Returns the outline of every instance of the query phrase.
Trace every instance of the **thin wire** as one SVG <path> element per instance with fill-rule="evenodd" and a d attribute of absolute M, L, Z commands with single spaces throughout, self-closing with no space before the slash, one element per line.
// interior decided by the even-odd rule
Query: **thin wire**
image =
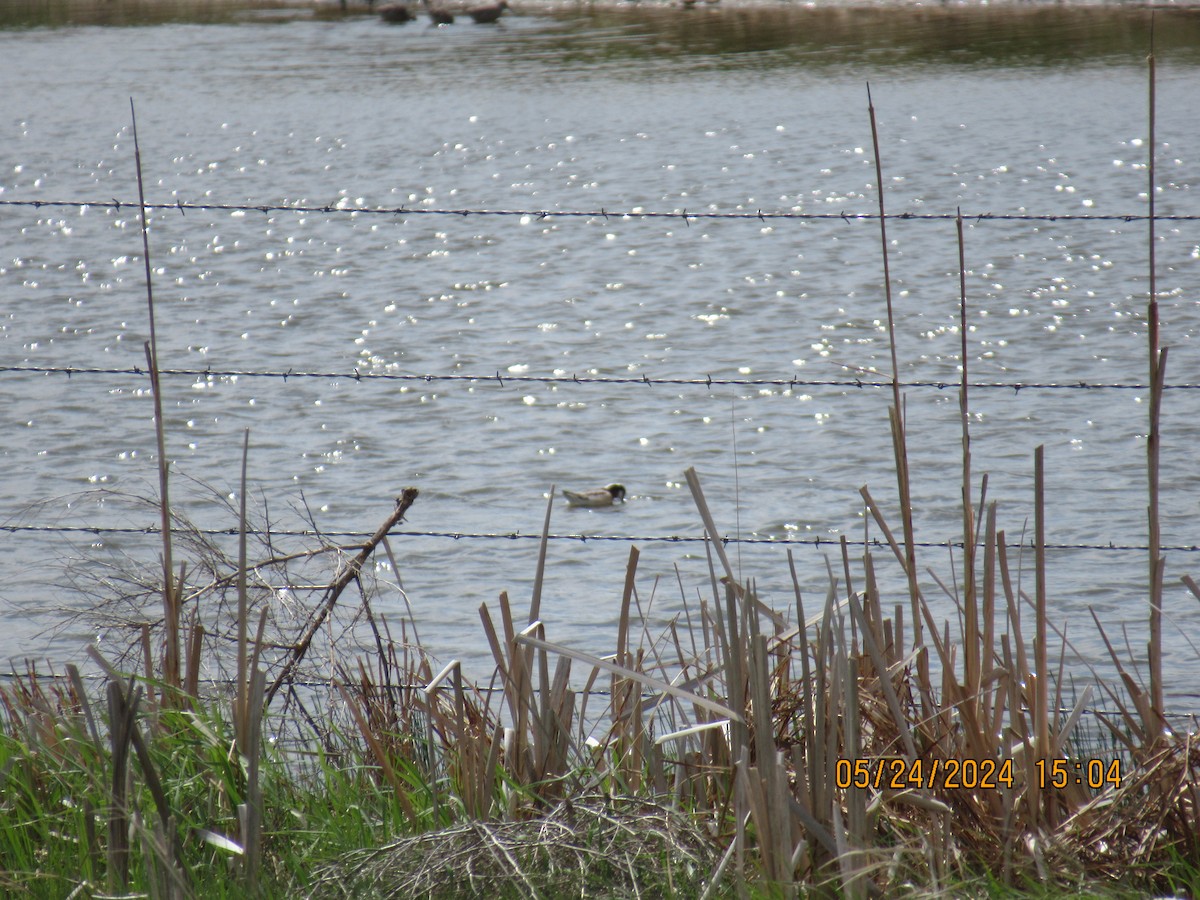
<path fill-rule="evenodd" d="M 612 220 L 639 220 L 676 219 L 687 222 L 695 220 L 737 220 L 864 221 L 879 220 L 879 214 L 842 211 L 834 213 L 810 213 L 762 210 L 730 212 L 676 210 L 672 211 L 654 211 L 642 210 L 610 211 L 603 207 L 596 210 L 496 209 L 410 207 L 374 207 L 339 205 L 204 204 L 178 201 L 174 203 L 148 203 L 143 207 L 148 211 L 176 211 L 254 212 L 266 215 L 277 212 L 306 214 L 411 216 L 416 215 L 445 216 L 467 218 L 471 216 L 549 218 L 576 218 Z M 1107 222 L 1146 222 L 1150 217 L 1145 214 L 1060 214 L 974 213 L 963 217 L 970 221 Z M 136 209 L 141 204 L 114 199 L 101 201 L 61 200 L 0 200 L 0 206 L 41 208 L 50 207 Z M 903 212 L 884 215 L 885 220 L 932 221 L 955 221 L 959 213 L 920 213 Z M 1154 221 L 1200 221 L 1200 214 L 1186 215 L 1154 215 Z"/>
<path fill-rule="evenodd" d="M 59 678 L 63 675 L 52 670 L 44 675 L 38 672 L 0 671 L 0 680 L 18 681 L 31 677 Z M 403 682 L 396 684 L 384 684 L 374 685 L 379 689 L 393 691 L 424 691 L 428 685 L 423 682 Z M 334 687 L 332 680 L 317 680 L 305 679 L 286 682 L 289 686 L 310 689 L 330 689 Z M 198 684 L 213 687 L 228 687 L 238 684 L 235 678 L 203 678 L 196 680 Z M 505 685 L 477 685 L 472 685 L 472 692 L 489 695 L 502 693 L 508 689 Z M 583 694 L 590 697 L 612 697 L 611 689 L 591 688 L 586 690 L 575 690 L 576 695 Z M 1159 714 L 1168 719 L 1191 720 L 1197 716 L 1197 712 L 1163 712 Z M 78 673 L 82 681 L 106 682 L 110 676 L 106 673 Z M 1112 715 L 1112 710 L 1097 708 L 1084 708 L 1081 712 L 1091 715 Z M 658 695 L 652 692 L 645 692 L 641 695 L 643 700 L 654 700 Z M 1065 717 L 1075 710 L 1064 707 L 1055 711 Z M 1028 708 L 1022 708 L 1027 713 Z"/>
<path fill-rule="evenodd" d="M 0 533 L 19 534 L 65 534 L 154 536 L 161 533 L 157 526 L 18 525 L 0 525 Z M 708 540 L 703 536 L 681 535 L 641 535 L 558 533 L 545 536 L 551 541 L 698 544 Z M 388 537 L 429 538 L 455 540 L 475 540 L 536 541 L 542 539 L 542 533 L 507 532 L 495 533 L 440 531 L 394 530 L 388 533 Z M 841 547 L 841 538 L 793 538 L 724 536 L 719 538 L 723 545 L 758 545 L 828 547 Z M 272 539 L 286 537 L 307 538 L 320 537 L 365 541 L 372 533 L 346 530 L 274 529 L 267 530 L 247 529 L 247 535 Z M 1046 550 L 1120 552 L 1146 552 L 1146 545 L 1110 544 L 1046 543 Z M 235 537 L 240 534 L 238 528 L 198 529 L 176 529 L 173 533 L 199 535 L 209 537 Z M 962 549 L 962 541 L 938 541 L 917 542 L 916 547 L 930 549 Z M 875 538 L 853 542 L 854 546 L 892 549 L 887 541 Z M 1178 552 L 1200 552 L 1200 545 L 1168 545 L 1161 549 Z M 1012 549 L 1035 546 L 1032 539 L 1026 542 L 1009 542 L 1005 546 Z"/>
<path fill-rule="evenodd" d="M 216 379 L 266 378 L 286 381 L 290 379 L 314 379 L 364 381 L 389 381 L 423 383 L 494 383 L 500 387 L 510 384 L 544 384 L 678 386 L 712 388 L 724 386 L 798 388 L 892 388 L 892 380 L 769 378 L 762 379 L 698 377 L 609 376 L 568 374 L 558 375 L 453 374 L 373 372 L 363 372 L 356 368 L 343 371 L 274 371 L 198 369 L 160 369 L 159 376 Z M 1074 382 L 969 382 L 970 389 L 1010 390 L 1014 392 L 1044 390 L 1150 390 L 1146 383 L 1092 382 L 1081 380 Z M 136 365 L 124 368 L 67 366 L 0 365 L 0 373 L 81 376 L 117 375 L 135 377 L 148 377 L 148 370 Z M 961 382 L 917 380 L 899 383 L 902 388 L 949 390 L 960 390 Z M 1163 384 L 1163 390 L 1200 390 L 1200 383 Z"/>

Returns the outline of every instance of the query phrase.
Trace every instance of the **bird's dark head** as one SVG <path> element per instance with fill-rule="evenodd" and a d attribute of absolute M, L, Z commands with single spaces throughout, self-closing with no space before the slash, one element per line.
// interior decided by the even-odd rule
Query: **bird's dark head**
<path fill-rule="evenodd" d="M 606 490 L 610 493 L 615 501 L 624 501 L 626 496 L 626 490 L 624 486 L 618 483 L 614 483 L 606 486 Z"/>

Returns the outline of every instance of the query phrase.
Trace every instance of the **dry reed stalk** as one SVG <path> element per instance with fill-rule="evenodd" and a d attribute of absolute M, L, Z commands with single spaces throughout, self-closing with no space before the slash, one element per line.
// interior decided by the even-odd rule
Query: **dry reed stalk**
<path fill-rule="evenodd" d="M 613 672 L 610 679 L 611 693 L 611 717 L 612 729 L 609 740 L 624 750 L 617 759 L 618 770 L 626 783 L 638 781 L 637 763 L 639 743 L 638 738 L 640 722 L 640 692 L 637 682 L 623 677 Z M 615 660 L 618 666 L 632 671 L 636 668 L 634 656 L 629 648 L 630 617 L 636 568 L 640 554 L 636 547 L 631 544 L 619 610 L 615 654 Z"/>
<path fill-rule="evenodd" d="M 504 762 L 511 776 L 518 785 L 525 786 L 535 781 L 532 749 L 530 745 L 530 718 L 537 713 L 532 703 L 533 692 L 532 676 L 529 670 L 530 655 L 518 643 L 507 593 L 501 592 L 499 599 L 499 610 L 504 637 L 503 648 L 501 652 L 493 635 L 489 635 L 489 641 L 493 646 L 498 668 L 502 674 L 512 722 L 511 731 L 512 743 L 506 745 Z M 490 619 L 485 619 L 485 626 L 490 626 Z"/>
<path fill-rule="evenodd" d="M 783 767 L 782 755 L 777 750 L 773 725 L 774 711 L 771 693 L 772 676 L 766 635 L 752 633 L 748 646 L 749 701 L 754 728 L 754 744 L 745 750 L 753 750 L 756 772 L 763 791 L 763 810 L 765 817 L 760 825 L 760 845 L 763 849 L 764 865 L 772 881 L 782 883 L 792 881 L 791 858 L 794 847 L 788 802 L 788 779 Z M 751 623 L 758 617 L 750 616 Z"/>
<path fill-rule="evenodd" d="M 982 578 L 983 596 L 983 623 L 981 665 L 977 690 L 982 689 L 983 685 L 992 683 L 998 657 L 995 646 L 996 562 L 996 503 L 986 504 L 987 479 L 985 475 L 981 483 L 980 515 L 986 510 L 986 521 L 984 527 L 983 570 Z M 984 696 L 980 717 L 986 723 L 993 720 L 998 711 L 991 701 L 993 696 L 1003 697 L 1003 691 Z M 998 722 L 988 729 L 989 734 L 998 732 Z"/>
<path fill-rule="evenodd" d="M 417 812 L 408 797 L 406 788 L 392 762 L 391 755 L 387 750 L 377 730 L 373 728 L 360 705 L 341 682 L 335 682 L 335 688 L 341 696 L 380 771 L 392 789 L 397 800 L 414 827 L 418 827 L 419 821 Z"/>
<path fill-rule="evenodd" d="M 725 575 L 721 580 L 725 589 L 725 600 L 723 614 L 714 616 L 717 656 L 725 670 L 725 694 L 732 709 L 744 710 L 748 697 L 748 680 L 745 668 L 746 655 L 744 641 L 746 617 L 767 608 L 752 593 L 747 604 L 738 603 L 742 593 L 729 562 L 697 474 L 693 468 L 688 468 L 684 473 L 708 538 L 706 545 L 715 552 L 722 565 Z M 731 716 L 729 743 L 732 756 L 736 759 L 741 747 L 748 746 L 750 738 L 748 725 L 741 715 Z M 777 623 L 782 621 L 773 610 L 769 612 Z M 718 596 L 715 578 L 713 585 L 714 599 Z"/>
<path fill-rule="evenodd" d="M 249 601 L 247 587 L 248 556 L 247 551 L 247 475 L 249 440 L 249 429 L 245 429 L 243 441 L 239 494 L 238 525 L 237 616 L 237 655 L 236 694 L 233 701 L 233 719 L 236 750 L 245 759 L 246 771 L 245 799 L 237 808 L 243 852 L 240 858 L 243 884 L 250 893 L 256 893 L 262 849 L 262 786 L 260 782 L 260 768 L 262 749 L 262 721 L 266 696 L 266 673 L 258 665 L 268 611 L 266 606 L 261 610 L 252 652 L 249 647 Z"/>
<path fill-rule="evenodd" d="M 152 868 L 158 872 L 163 882 L 165 896 L 180 897 L 189 894 L 186 872 L 182 866 L 183 850 L 169 802 L 141 731 L 136 722 L 136 708 L 131 713 L 129 734 L 136 752 L 146 785 L 154 802 L 158 817 L 154 824 L 156 839 L 153 844 Z M 139 820 L 138 825 L 145 833 L 145 826 Z"/>
<path fill-rule="evenodd" d="M 559 789 L 552 781 L 565 772 L 570 754 L 570 730 L 574 712 L 574 693 L 566 689 L 569 668 L 559 664 L 552 682 L 545 651 L 554 647 L 543 639 L 544 627 L 536 621 L 519 633 L 515 629 L 507 595 L 501 593 L 499 613 L 505 641 L 501 644 L 486 607 L 481 605 L 480 613 L 504 688 L 504 693 L 513 724 L 506 731 L 504 764 L 515 784 L 534 790 L 538 796 L 547 799 Z M 540 690 L 536 687 L 532 670 L 536 652 Z"/>
<path fill-rule="evenodd" d="M 567 773 L 571 755 L 570 735 L 574 713 L 574 693 L 568 689 L 570 662 L 569 657 L 559 656 L 553 680 L 549 678 L 547 646 L 535 647 L 528 645 L 527 652 L 536 652 L 539 662 L 538 715 L 534 718 L 533 765 L 536 780 L 542 784 L 538 797 L 544 800 L 559 796 L 561 786 L 560 778 Z M 545 629 L 543 623 L 535 622 L 517 636 L 535 635 L 544 641 Z"/>
<path fill-rule="evenodd" d="M 147 686 L 147 698 L 152 706 L 155 698 L 153 689 L 155 670 L 151 645 L 150 628 L 149 623 L 142 623 L 140 629 L 143 669 L 144 678 Z"/>
<path fill-rule="evenodd" d="M 871 127 L 878 196 L 882 262 L 888 326 L 893 405 L 890 415 L 897 475 L 897 482 L 903 532 L 905 538 L 903 564 L 908 581 L 913 618 L 914 640 L 919 643 L 922 637 L 920 618 L 917 611 L 919 592 L 916 570 L 915 545 L 904 413 L 899 381 L 898 358 L 886 224 L 885 200 L 880 147 L 876 117 L 868 82 L 867 89 L 869 118 Z"/>
<path fill-rule="evenodd" d="M 1152 706 L 1147 695 L 1123 665 L 1118 654 L 1094 610 L 1089 610 L 1099 633 L 1120 680 L 1126 689 L 1132 710 L 1125 704 L 1114 690 L 1104 685 L 1106 692 L 1121 714 L 1128 735 L 1110 725 L 1106 717 L 1101 717 L 1101 721 L 1131 752 L 1136 753 L 1152 744 L 1152 732 L 1145 731 L 1146 723 L 1153 721 Z"/>
<path fill-rule="evenodd" d="M 832 703 L 836 688 L 829 664 L 833 643 L 833 612 L 836 607 L 836 584 L 831 581 L 816 639 L 813 644 L 814 679 L 810 689 L 815 698 L 812 726 L 806 735 L 809 752 L 808 767 L 812 794 L 808 806 L 822 823 L 829 824 L 824 812 L 832 806 L 836 779 L 836 744 L 834 738 L 834 727 L 839 713 Z"/>
<path fill-rule="evenodd" d="M 725 644 L 720 651 L 726 665 L 725 690 L 730 705 L 740 711 L 745 709 L 748 698 L 748 660 L 745 643 L 746 638 L 734 583 L 726 582 L 725 587 L 725 601 L 724 618 L 718 617 L 718 623 L 724 625 Z M 729 741 L 731 758 L 736 759 L 743 749 L 750 745 L 750 723 L 744 716 L 731 723 Z"/>
<path fill-rule="evenodd" d="M 431 788 L 433 803 L 433 821 L 441 821 L 440 812 L 441 792 L 438 787 L 439 780 L 434 765 L 435 730 L 443 733 L 443 747 L 451 745 L 464 738 L 464 717 L 460 702 L 461 698 L 461 690 L 455 690 L 455 716 L 440 729 L 435 723 L 438 713 L 435 702 L 440 685 L 447 677 L 453 677 L 456 687 L 461 687 L 461 666 L 458 660 L 451 660 L 422 690 L 426 708 L 425 720 L 427 753 L 426 762 L 426 779 Z"/>
<path fill-rule="evenodd" d="M 261 610 L 252 654 L 249 663 L 244 702 L 245 718 L 242 724 L 243 730 L 235 733 L 238 744 L 247 759 L 246 790 L 245 802 L 237 807 L 245 852 L 242 858 L 243 882 L 251 892 L 255 892 L 261 862 L 263 839 L 262 827 L 264 810 L 261 777 L 261 764 L 263 753 L 263 719 L 266 707 L 266 671 L 259 666 L 259 659 L 267 617 L 267 608 Z"/>
<path fill-rule="evenodd" d="M 803 600 L 791 548 L 787 549 L 787 557 L 797 609 L 799 652 L 801 664 L 801 680 L 798 686 L 801 705 L 800 730 L 803 735 L 810 735 L 814 733 L 816 715 L 814 701 L 816 694 L 813 663 L 814 653 L 809 645 Z M 793 767 L 797 776 L 796 794 L 805 800 L 809 809 L 816 805 L 817 799 L 812 777 L 821 771 L 815 767 L 815 741 L 805 741 L 803 752 L 798 746 L 795 751 L 798 757 L 803 758 L 806 764 L 802 765 L 798 761 Z M 806 756 L 800 757 L 802 751 Z"/>
<path fill-rule="evenodd" d="M 549 491 L 541 538 L 539 542 L 538 555 L 535 571 L 528 622 L 532 623 L 540 618 L 540 609 L 542 590 L 548 546 L 548 540 L 553 503 L 555 498 L 556 486 L 552 485 Z"/>
<path fill-rule="evenodd" d="M 1147 332 L 1150 394 L 1149 427 L 1147 438 L 1149 581 L 1149 637 L 1148 656 L 1150 684 L 1150 703 L 1153 710 L 1160 713 L 1163 709 L 1162 658 L 1162 608 L 1165 561 L 1161 554 L 1160 476 L 1161 431 L 1160 417 L 1168 349 L 1159 349 L 1160 329 L 1156 274 L 1156 74 L 1153 35 L 1153 11 L 1151 11 L 1150 51 L 1148 57 L 1148 205 L 1148 261 L 1149 297 L 1147 314 L 1148 326 Z M 1158 732 L 1157 722 L 1146 721 L 1146 732 L 1152 735 Z"/>
<path fill-rule="evenodd" d="M 968 345 L 965 246 L 962 213 L 958 208 L 955 221 L 958 252 L 960 297 L 959 312 L 961 380 L 959 393 L 962 451 L 963 587 L 963 613 L 965 622 L 963 672 L 972 714 L 976 719 L 985 714 L 976 706 L 985 664 L 980 651 L 979 616 L 976 577 L 976 525 L 972 502 L 972 471 L 968 377 L 969 368 Z"/>
<path fill-rule="evenodd" d="M 840 751 L 841 757 L 855 760 L 865 758 L 863 724 L 860 702 L 860 671 L 854 648 L 840 647 L 836 660 L 837 672 L 842 682 L 841 694 L 843 706 L 841 715 L 844 745 Z M 844 862 L 843 874 L 848 874 L 847 893 L 852 897 L 864 896 L 862 880 L 868 845 L 866 804 L 867 794 L 865 790 L 847 791 L 844 797 L 845 835 L 849 856 Z M 847 596 L 855 597 L 850 591 Z"/>
<path fill-rule="evenodd" d="M 242 737 L 248 736 L 247 722 L 249 715 L 249 654 L 248 647 L 249 605 L 247 589 L 247 571 L 248 567 L 246 501 L 249 429 L 244 430 L 239 490 L 238 527 L 238 555 L 236 579 L 237 607 L 237 644 L 236 695 L 234 703 L 234 715 L 235 733 Z"/>
<path fill-rule="evenodd" d="M 82 712 L 87 729 L 87 733 L 91 738 L 94 745 L 98 750 L 102 749 L 102 743 L 89 697 L 84 687 L 83 681 L 78 667 L 73 664 L 68 664 L 66 668 L 71 688 L 70 696 L 73 707 Z"/>
<path fill-rule="evenodd" d="M 619 677 L 640 683 L 646 688 L 652 691 L 670 694 L 691 704 L 703 707 L 710 712 L 729 719 L 734 722 L 742 721 L 742 716 L 730 706 L 706 696 L 686 690 L 674 684 L 650 676 L 635 669 L 620 666 L 613 662 L 567 646 L 551 642 L 527 633 L 522 633 L 516 637 L 517 642 L 531 646 L 540 647 L 613 674 Z"/>
<path fill-rule="evenodd" d="M 176 830 L 173 818 L 165 822 L 155 820 L 151 829 L 140 823 L 138 829 L 141 838 L 146 876 L 149 883 L 149 893 L 152 900 L 182 900 L 193 895 L 184 871 L 177 863 L 178 849 L 174 844 Z"/>
<path fill-rule="evenodd" d="M 891 668 L 885 660 L 874 636 L 864 626 L 864 639 L 867 652 L 876 672 L 878 689 L 882 693 L 888 709 L 897 728 L 905 759 L 912 763 L 917 757 L 917 748 L 906 716 L 892 680 Z M 865 615 L 856 595 L 850 594 L 849 602 L 852 615 L 864 621 Z"/>
<path fill-rule="evenodd" d="M 124 696 L 119 680 L 108 683 L 111 774 L 108 822 L 107 867 L 110 891 L 125 890 L 129 883 L 129 794 L 130 790 L 129 753 L 132 743 L 131 733 L 141 692 L 131 684 L 129 697 Z"/>
<path fill-rule="evenodd" d="M 134 104 L 131 97 L 130 104 L 139 205 L 148 312 L 149 339 L 144 346 L 153 396 L 160 496 L 159 500 L 163 546 L 162 571 L 162 589 L 165 636 L 163 667 L 163 679 L 168 687 L 177 689 L 181 686 L 180 675 L 180 593 L 173 581 L 174 575 L 172 552 L 171 508 L 169 497 L 169 464 L 165 448 L 165 428 L 159 367 L 148 233 L 148 215 L 144 190 L 142 165 Z"/>
<path fill-rule="evenodd" d="M 1047 761 L 1052 758 L 1049 736 L 1049 668 L 1046 641 L 1047 592 L 1045 562 L 1045 502 L 1044 447 L 1040 444 L 1035 450 L 1035 628 L 1034 644 L 1035 690 L 1032 704 L 1034 741 L 1032 761 Z M 1038 781 L 1032 778 L 1028 786 L 1032 796 L 1031 804 L 1035 826 L 1042 824 L 1044 815 L 1050 815 L 1048 825 L 1054 827 L 1053 808 L 1048 802 L 1043 809 Z"/>
<path fill-rule="evenodd" d="M 206 630 L 199 617 L 199 601 L 192 607 L 192 613 L 188 628 L 189 639 L 187 649 L 186 665 L 183 688 L 185 695 L 192 698 L 199 697 L 200 668 L 203 662 L 203 647 Z M 183 567 L 181 564 L 181 575 L 179 583 L 184 584 Z"/>

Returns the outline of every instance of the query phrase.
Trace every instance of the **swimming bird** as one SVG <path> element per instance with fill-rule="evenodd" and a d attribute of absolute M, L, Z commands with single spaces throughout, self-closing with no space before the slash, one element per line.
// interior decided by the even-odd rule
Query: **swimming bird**
<path fill-rule="evenodd" d="M 626 495 L 626 489 L 620 483 L 614 483 L 602 488 L 589 489 L 581 492 L 576 492 L 564 489 L 563 493 L 567 500 L 570 507 L 604 507 L 611 506 L 618 501 L 624 502 Z"/>
<path fill-rule="evenodd" d="M 454 21 L 454 14 L 446 7 L 439 5 L 435 6 L 428 0 L 422 0 L 427 10 L 430 19 L 434 25 L 441 25 L 452 24 Z"/>
<path fill-rule="evenodd" d="M 491 4 L 467 8 L 467 14 L 470 15 L 474 22 L 478 24 L 494 23 L 498 21 L 504 10 L 508 8 L 507 0 L 499 0 L 499 2 Z"/>
<path fill-rule="evenodd" d="M 394 23 L 404 23 L 416 18 L 405 3 L 397 2 L 395 3 L 389 3 L 379 7 L 378 11 L 381 17 L 385 22 Z"/>

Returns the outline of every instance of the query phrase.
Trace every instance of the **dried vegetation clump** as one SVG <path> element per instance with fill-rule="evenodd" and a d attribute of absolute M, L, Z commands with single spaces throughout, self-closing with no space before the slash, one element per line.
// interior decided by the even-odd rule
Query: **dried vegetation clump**
<path fill-rule="evenodd" d="M 562 801 L 542 817 L 489 822 L 474 820 L 349 853 L 335 862 L 321 867 L 314 875 L 311 897 L 351 897 L 364 896 L 418 898 L 584 897 L 611 898 L 646 896 L 698 896 L 717 861 L 716 845 L 686 814 L 650 801 L 597 795 Z"/>

